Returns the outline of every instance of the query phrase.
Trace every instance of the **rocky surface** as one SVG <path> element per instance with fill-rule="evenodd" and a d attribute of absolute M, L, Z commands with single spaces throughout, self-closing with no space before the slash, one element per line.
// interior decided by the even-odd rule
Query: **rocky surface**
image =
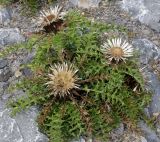
<path fill-rule="evenodd" d="M 115 23 L 118 25 L 124 26 L 128 29 L 127 35 L 122 35 L 124 34 L 117 31 L 112 33 L 105 33 L 109 36 L 115 35 L 124 37 L 131 41 L 134 47 L 139 51 L 140 55 L 140 61 L 143 75 L 146 80 L 146 89 L 153 91 L 153 96 L 152 101 L 150 106 L 145 109 L 146 114 L 149 118 L 153 116 L 159 116 L 160 112 L 160 81 L 158 77 L 160 74 L 160 27 L 159 23 L 160 13 L 160 0 L 119 0 L 107 2 L 109 0 L 69 0 L 69 2 L 64 2 L 67 8 L 80 7 L 83 13 L 91 19 L 111 23 Z M 15 117 L 10 117 L 10 109 L 6 107 L 6 103 L 11 96 L 19 97 L 26 94 L 22 91 L 18 90 L 11 95 L 7 90 L 9 84 L 14 84 L 19 81 L 21 76 L 31 76 L 32 72 L 27 68 L 22 69 L 24 70 L 19 70 L 20 65 L 24 64 L 30 61 L 33 57 L 35 53 L 29 54 L 24 51 L 22 52 L 24 53 L 12 55 L 5 59 L 0 59 L 0 142 L 48 142 L 48 138 L 40 132 L 38 131 L 38 127 L 36 121 L 35 122 L 38 112 L 38 108 L 34 107 L 26 111 L 20 113 Z M 35 19 L 29 16 L 28 18 L 21 14 L 22 7 L 17 4 L 14 4 L 7 8 L 0 7 L 0 50 L 6 47 L 5 46 L 23 42 L 26 41 L 24 34 L 28 36 L 28 34 L 36 29 L 34 25 L 36 21 Z M 128 142 L 160 142 L 160 127 L 159 123 L 156 123 L 156 130 L 150 129 L 144 122 L 140 122 L 139 125 L 143 133 L 140 135 L 133 132 L 128 131 L 122 123 L 119 128 L 118 128 L 111 133 L 111 142 L 121 142 L 119 141 Z M 78 142 L 86 142 L 82 137 Z M 121 9 L 122 7 L 126 12 Z M 137 19 L 140 21 L 139 23 Z"/>
<path fill-rule="evenodd" d="M 15 117 L 11 117 L 10 115 L 11 111 L 7 108 L 6 107 L 4 102 L 0 101 L 0 142 L 48 142 L 48 138 L 39 132 L 38 129 L 37 125 L 35 121 L 38 111 L 37 109 L 33 107 L 29 110 L 25 112 L 22 112 Z"/>
<path fill-rule="evenodd" d="M 138 19 L 139 21 L 148 25 L 155 30 L 159 32 L 160 32 L 160 1 L 158 0 L 123 0 L 122 3 L 122 7 L 127 11 L 134 17 L 132 18 Z"/>
<path fill-rule="evenodd" d="M 140 122 L 139 125 L 139 126 L 144 134 L 147 141 L 148 142 L 160 142 L 160 138 L 157 136 L 156 132 L 147 126 L 144 122 Z"/>
<path fill-rule="evenodd" d="M 154 73 L 153 68 L 153 64 L 156 64 L 157 61 L 160 61 L 160 48 L 159 48 L 150 41 L 146 39 L 135 39 L 133 42 L 133 46 L 138 49 L 138 50 L 140 53 L 140 60 L 142 68 L 144 68 L 143 71 L 145 77 L 147 82 L 147 85 L 148 89 L 152 91 L 154 95 L 153 96 L 150 108 L 149 107 L 151 115 L 153 115 L 155 113 L 160 113 L 160 80 L 158 78 L 158 74 Z"/>
<path fill-rule="evenodd" d="M 11 9 L 4 8 L 0 6 L 0 25 L 6 25 L 10 22 L 11 18 Z"/>
<path fill-rule="evenodd" d="M 140 60 L 141 69 L 140 69 L 145 79 L 146 83 L 146 89 L 152 92 L 153 95 L 151 103 L 145 110 L 146 114 L 148 117 L 149 118 L 158 116 L 160 113 L 160 81 L 158 77 L 159 74 L 156 73 L 153 67 L 154 65 L 159 66 L 160 64 L 160 48 L 158 47 L 149 40 L 144 38 L 142 39 L 134 39 L 132 42 L 133 47 L 137 50 L 140 56 L 139 60 Z M 139 125 L 138 125 L 142 132 L 142 136 L 139 137 L 139 136 L 133 133 L 132 133 L 126 132 L 123 125 L 120 125 L 120 127 L 114 131 L 113 130 L 112 139 L 116 142 L 122 142 L 120 141 L 127 142 L 133 141 L 138 142 L 144 142 L 142 141 L 149 142 L 160 142 L 160 135 L 159 130 L 160 126 L 159 123 L 160 119 L 159 119 L 157 124 L 155 125 L 156 131 L 153 130 L 143 122 L 140 122 Z"/>
<path fill-rule="evenodd" d="M 15 73 L 17 69 L 18 69 L 20 65 L 29 61 L 30 61 L 33 56 L 32 54 L 28 55 L 25 51 L 24 53 L 15 57 L 15 55 L 11 55 L 10 57 L 4 59 L 0 58 L 0 142 L 48 142 L 48 138 L 38 130 L 38 127 L 36 122 L 36 118 L 38 114 L 38 109 L 35 107 L 33 107 L 27 111 L 17 114 L 16 117 L 11 117 L 11 111 L 10 109 L 6 107 L 6 103 L 10 97 L 16 96 L 17 97 L 24 95 L 25 95 L 23 91 L 18 91 L 13 94 L 8 93 L 7 89 L 9 85 L 18 81 L 18 78 L 16 78 Z M 11 9 L 7 8 L 4 8 L 0 7 L 0 50 L 1 50 L 6 47 L 4 46 L 25 42 L 26 40 L 25 36 L 23 35 L 21 31 L 22 29 L 16 28 L 22 26 L 20 21 L 21 26 L 16 25 L 19 23 L 19 22 L 13 22 L 14 19 L 16 14 L 18 18 L 19 17 L 21 17 L 13 12 L 17 11 L 17 9 L 12 9 L 12 15 L 11 13 Z M 24 69 L 23 74 L 26 76 L 31 75 L 31 73 L 28 69 Z"/>
<path fill-rule="evenodd" d="M 0 69 L 2 69 L 8 65 L 8 63 L 7 59 L 0 59 Z"/>
<path fill-rule="evenodd" d="M 93 8 L 98 7 L 100 2 L 102 1 L 100 0 L 69 0 L 69 2 L 75 6 L 77 6 L 81 8 Z"/>
<path fill-rule="evenodd" d="M 160 65 L 160 48 L 158 47 L 150 41 L 146 39 L 134 39 L 132 43 L 134 47 L 138 50 L 140 54 L 140 58 L 141 70 L 146 82 L 146 88 L 150 91 L 151 91 L 153 95 L 152 100 L 150 106 L 147 106 L 149 107 L 144 110 L 146 111 L 147 109 L 147 115 L 149 118 L 154 116 L 155 117 L 159 116 L 160 112 L 160 81 L 157 72 L 155 72 L 153 66 L 157 66 Z M 140 121 L 139 126 L 144 134 L 148 142 L 160 142 L 160 134 L 158 131 L 160 126 L 159 123 L 156 126 L 156 132 L 154 131 L 150 128 L 143 122 L 141 122 Z M 159 69 L 158 73 L 160 71 Z"/>
<path fill-rule="evenodd" d="M 5 82 L 9 79 L 12 74 L 9 67 L 5 67 L 2 69 L 0 69 L 0 82 Z"/>
<path fill-rule="evenodd" d="M 21 34 L 19 29 L 17 28 L 0 28 L 0 38 L 1 36 L 0 41 L 0 47 L 4 46 L 18 43 L 23 42 L 25 41 L 25 37 Z"/>

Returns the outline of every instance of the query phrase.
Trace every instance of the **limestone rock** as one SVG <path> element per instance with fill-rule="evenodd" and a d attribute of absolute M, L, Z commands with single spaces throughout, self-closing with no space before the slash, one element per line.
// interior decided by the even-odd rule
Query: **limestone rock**
<path fill-rule="evenodd" d="M 102 1 L 100 0 L 68 0 L 75 6 L 77 6 L 83 8 L 93 8 L 98 7 L 100 2 Z"/>
<path fill-rule="evenodd" d="M 4 67 L 6 68 L 0 69 L 0 82 L 5 82 L 10 78 L 12 74 L 10 68 L 8 67 Z"/>
<path fill-rule="evenodd" d="M 140 54 L 140 61 L 142 68 L 145 67 L 143 71 L 144 77 L 146 77 L 147 84 L 146 88 L 147 88 L 153 92 L 153 96 L 151 104 L 149 108 L 151 114 L 153 115 L 153 113 L 159 113 L 160 111 L 160 80 L 159 80 L 157 75 L 154 72 L 151 65 L 152 64 L 156 61 L 160 60 L 160 49 L 150 41 L 146 39 L 137 39 L 133 41 L 133 46 L 137 49 L 139 50 Z"/>
<path fill-rule="evenodd" d="M 133 18 L 137 19 L 141 22 L 148 25 L 153 29 L 159 32 L 160 32 L 160 1 L 158 0 L 123 0 L 121 6 L 122 4 L 122 8 L 130 13 L 133 17 Z"/>
<path fill-rule="evenodd" d="M 3 69 L 6 65 L 7 67 L 8 61 L 6 59 L 0 59 L 0 69 Z"/>
<path fill-rule="evenodd" d="M 44 135 L 38 131 L 38 127 L 36 122 L 35 121 L 38 112 L 37 108 L 33 107 L 29 110 L 25 112 L 21 112 L 21 113 L 16 115 L 16 117 L 11 117 L 10 114 L 10 109 L 6 108 L 5 107 L 5 103 L 4 103 L 0 101 L 0 142 L 48 142 L 48 138 Z"/>
<path fill-rule="evenodd" d="M 16 43 L 20 43 L 25 41 L 25 37 L 22 35 L 21 34 L 18 28 L 8 28 L 10 29 L 6 28 L 0 28 L 0 48 L 7 45 L 11 45 Z"/>
<path fill-rule="evenodd" d="M 110 137 L 110 141 L 108 142 L 112 142 L 115 141 L 116 142 L 118 138 L 119 142 L 121 137 L 122 138 L 123 135 L 125 130 L 124 128 L 124 124 L 122 123 L 121 123 L 118 128 L 114 129 L 111 133 Z"/>
<path fill-rule="evenodd" d="M 4 25 L 9 23 L 11 19 L 11 10 L 10 10 L 6 8 L 0 7 L 0 25 L 3 24 L 1 25 L 5 24 Z"/>
<path fill-rule="evenodd" d="M 31 71 L 32 70 L 26 67 L 22 69 L 22 74 L 26 77 L 31 77 L 33 74 L 33 72 Z"/>
<path fill-rule="evenodd" d="M 155 131 L 151 130 L 145 123 L 141 121 L 139 124 L 139 126 L 144 134 L 146 139 L 147 139 L 147 142 L 160 142 L 160 140 L 156 134 Z"/>
<path fill-rule="evenodd" d="M 0 82 L 0 96 L 2 96 L 6 88 L 8 87 L 8 83 L 4 82 Z"/>

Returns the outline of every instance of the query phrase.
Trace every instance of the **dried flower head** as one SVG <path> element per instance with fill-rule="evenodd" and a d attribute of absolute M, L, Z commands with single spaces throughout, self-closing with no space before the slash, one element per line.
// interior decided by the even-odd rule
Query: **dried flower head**
<path fill-rule="evenodd" d="M 109 60 L 109 61 L 113 61 L 113 60 L 117 62 L 122 61 L 120 60 L 125 61 L 126 59 L 127 58 L 133 56 L 133 51 L 132 44 L 131 46 L 128 42 L 124 41 L 123 43 L 121 38 L 117 38 L 119 39 L 115 39 L 109 40 L 105 43 L 104 44 L 102 47 L 101 51 L 102 49 L 102 51 L 106 56 Z"/>
<path fill-rule="evenodd" d="M 75 88 L 79 88 L 79 85 L 75 82 L 79 79 L 76 75 L 76 74 L 78 70 L 75 70 L 72 64 L 70 65 L 66 64 L 68 63 L 65 63 L 61 64 L 56 64 L 53 66 L 51 68 L 52 73 L 50 74 L 49 75 L 50 81 L 45 84 L 48 84 L 51 89 L 52 89 L 52 93 L 56 96 L 59 95 L 60 97 L 64 97 L 65 95 L 70 94 L 70 90 Z"/>
<path fill-rule="evenodd" d="M 59 20 L 63 20 L 64 17 L 66 13 L 64 12 L 62 12 L 62 7 L 58 6 L 53 7 L 55 8 L 49 8 L 49 10 L 43 10 L 39 13 L 41 13 L 39 18 L 38 23 L 41 27 L 47 26 L 53 23 L 53 22 L 57 22 Z"/>

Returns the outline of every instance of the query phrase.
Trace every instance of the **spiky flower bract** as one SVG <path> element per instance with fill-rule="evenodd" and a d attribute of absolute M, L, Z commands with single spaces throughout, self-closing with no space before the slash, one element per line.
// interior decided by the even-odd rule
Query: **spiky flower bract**
<path fill-rule="evenodd" d="M 102 49 L 101 49 L 103 53 L 104 53 L 106 57 L 109 61 L 114 61 L 112 60 L 116 61 L 117 64 L 120 61 L 124 61 L 129 57 L 133 56 L 133 50 L 132 45 L 131 45 L 126 41 L 122 42 L 122 39 L 120 38 L 115 39 L 117 38 L 109 40 L 102 45 Z"/>
<path fill-rule="evenodd" d="M 58 6 L 53 7 L 55 8 L 51 7 L 50 6 L 49 10 L 43 10 L 39 13 L 41 13 L 39 19 L 39 21 L 38 22 L 41 27 L 42 27 L 52 24 L 53 22 L 57 22 L 59 20 L 63 20 L 65 13 L 66 12 L 62 12 L 62 7 L 57 5 Z"/>
<path fill-rule="evenodd" d="M 66 63 L 62 63 L 64 64 L 56 64 L 52 67 L 50 68 L 52 72 L 53 73 L 49 74 L 50 81 L 46 83 L 51 87 L 53 95 L 55 96 L 59 95 L 60 97 L 64 97 L 65 95 L 70 94 L 70 90 L 76 88 L 78 88 L 78 84 L 76 84 L 77 79 L 78 81 L 78 76 L 77 78 L 76 74 L 78 70 L 74 69 L 73 64 L 69 65 Z"/>

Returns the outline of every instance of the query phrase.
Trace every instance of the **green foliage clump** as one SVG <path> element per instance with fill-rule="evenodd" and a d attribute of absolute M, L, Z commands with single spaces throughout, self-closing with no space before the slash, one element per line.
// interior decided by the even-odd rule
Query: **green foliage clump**
<path fill-rule="evenodd" d="M 12 2 L 12 0 L 0 0 L 0 4 L 2 4 L 6 5 Z"/>
<path fill-rule="evenodd" d="M 45 2 L 45 4 L 49 4 L 57 0 L 43 0 L 45 1 L 39 0 L 0 0 L 0 4 L 4 5 L 8 5 L 13 3 L 18 2 L 23 5 L 24 9 L 26 9 L 27 12 L 28 8 L 33 15 Z"/>
<path fill-rule="evenodd" d="M 114 128 L 116 128 L 121 121 L 129 122 L 135 125 L 139 119 L 143 118 L 143 108 L 149 103 L 150 99 L 149 95 L 145 92 L 143 79 L 138 69 L 138 65 L 134 59 L 128 60 L 127 63 L 113 64 L 107 64 L 104 56 L 101 52 L 100 47 L 102 43 L 101 38 L 100 38 L 103 32 L 107 32 L 117 30 L 124 32 L 124 28 L 109 24 L 100 23 L 96 22 L 92 22 L 77 12 L 70 12 L 66 18 L 66 23 L 67 27 L 55 35 L 49 34 L 43 37 L 34 47 L 36 50 L 36 54 L 34 60 L 28 65 L 33 71 L 34 75 L 30 78 L 26 78 L 16 86 L 26 91 L 27 95 L 28 96 L 20 98 L 15 102 L 9 103 L 12 105 L 14 114 L 33 105 L 39 105 L 41 108 L 41 112 L 37 120 L 42 131 L 48 135 L 51 142 L 62 142 L 77 138 L 83 135 L 91 137 L 93 136 L 97 138 L 107 140 L 109 132 Z M 71 94 L 63 98 L 58 98 L 51 95 L 51 91 L 44 84 L 48 81 L 47 76 L 50 71 L 50 67 L 55 63 L 64 63 L 64 62 L 73 64 L 79 70 L 77 76 L 82 79 L 78 82 L 80 85 L 80 89 L 76 90 L 76 89 L 71 90 Z M 32 48 L 32 45 L 26 48 Z M 137 86 L 137 90 L 133 89 Z"/>

